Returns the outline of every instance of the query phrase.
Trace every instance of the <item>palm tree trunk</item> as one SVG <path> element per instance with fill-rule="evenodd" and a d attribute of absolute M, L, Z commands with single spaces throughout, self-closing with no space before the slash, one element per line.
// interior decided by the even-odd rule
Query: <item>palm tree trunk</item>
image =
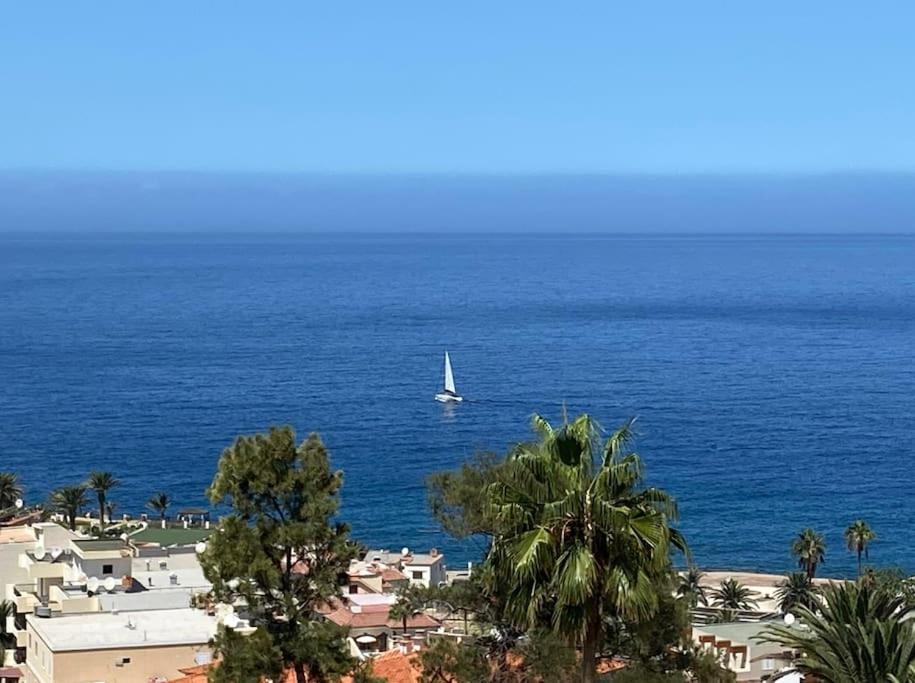
<path fill-rule="evenodd" d="M 861 577 L 862 567 L 862 553 L 860 549 L 858 549 L 857 555 L 858 573 L 857 571 L 859 579 Z"/>
<path fill-rule="evenodd" d="M 596 655 L 602 632 L 599 613 L 596 609 L 592 609 L 588 617 L 588 621 L 585 634 L 582 642 L 581 683 L 594 683 L 596 680 Z"/>
<path fill-rule="evenodd" d="M 98 495 L 99 508 L 100 512 L 99 527 L 100 533 L 104 531 L 104 518 L 105 498 L 104 494 L 100 493 Z"/>
<path fill-rule="evenodd" d="M 294 669 L 296 681 L 296 683 L 307 683 L 308 680 L 305 671 L 304 664 L 298 660 L 294 665 Z"/>

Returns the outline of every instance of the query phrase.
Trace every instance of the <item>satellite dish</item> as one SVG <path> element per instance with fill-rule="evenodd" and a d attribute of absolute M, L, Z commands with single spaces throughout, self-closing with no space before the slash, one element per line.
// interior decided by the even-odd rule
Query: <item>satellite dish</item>
<path fill-rule="evenodd" d="M 106 591 L 110 592 L 114 591 L 117 584 L 116 580 L 112 577 L 108 576 L 104 581 L 104 587 Z"/>
<path fill-rule="evenodd" d="M 51 547 L 50 553 L 52 560 L 57 560 L 61 556 L 63 552 L 62 548 L 58 547 Z"/>
<path fill-rule="evenodd" d="M 34 550 L 34 555 L 37 560 L 43 560 L 46 555 L 46 549 L 42 546 L 37 546 Z"/>
<path fill-rule="evenodd" d="M 17 498 L 14 503 L 14 504 L 17 509 L 21 509 L 23 507 L 24 503 L 24 502 L 21 498 Z"/>
<path fill-rule="evenodd" d="M 227 585 L 230 590 L 237 590 L 240 584 L 240 580 L 237 578 L 233 578 L 233 579 L 228 580 Z"/>
<path fill-rule="evenodd" d="M 790 612 L 785 614 L 783 618 L 785 625 L 789 627 L 795 623 L 796 617 Z"/>
<path fill-rule="evenodd" d="M 96 577 L 90 577 L 87 582 L 87 590 L 94 593 L 98 592 L 99 584 L 99 579 Z"/>
<path fill-rule="evenodd" d="M 230 629 L 234 629 L 238 627 L 240 620 L 236 614 L 232 613 L 225 617 L 223 624 Z"/>
<path fill-rule="evenodd" d="M 201 541 L 202 542 L 198 542 L 195 546 L 195 551 L 197 554 L 201 554 L 206 551 L 207 546 L 205 542 Z"/>

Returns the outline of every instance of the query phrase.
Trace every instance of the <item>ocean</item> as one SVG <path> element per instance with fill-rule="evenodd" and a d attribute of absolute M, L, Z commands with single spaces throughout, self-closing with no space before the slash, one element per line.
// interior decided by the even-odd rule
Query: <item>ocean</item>
<path fill-rule="evenodd" d="M 81 480 L 91 469 L 111 469 L 124 482 L 114 495 L 119 511 L 139 512 L 151 493 L 167 490 L 179 506 L 201 504 L 221 451 L 235 436 L 282 423 L 321 434 L 345 477 L 341 515 L 358 539 L 374 547 L 440 548 L 451 568 L 479 558 L 479 543 L 456 543 L 440 531 L 426 510 L 424 480 L 429 473 L 456 466 L 478 450 L 502 451 L 529 435 L 529 415 L 591 412 L 607 429 L 635 414 L 648 482 L 675 494 L 695 561 L 702 566 L 782 571 L 794 566 L 788 548 L 796 531 L 811 525 L 827 537 L 826 575 L 852 574 L 856 558 L 843 546 L 842 531 L 855 518 L 867 519 L 878 535 L 870 560 L 915 571 L 913 468 L 915 434 L 915 237 L 911 236 L 259 235 L 0 235 L 0 469 L 20 473 L 29 502 L 41 501 L 53 487 Z M 451 353 L 461 406 L 436 404 L 445 349 Z"/>

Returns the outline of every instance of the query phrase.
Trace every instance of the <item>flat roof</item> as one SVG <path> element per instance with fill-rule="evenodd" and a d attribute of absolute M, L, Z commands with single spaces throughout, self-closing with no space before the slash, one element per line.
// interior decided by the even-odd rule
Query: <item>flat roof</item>
<path fill-rule="evenodd" d="M 82 539 L 80 540 L 72 540 L 71 543 L 84 552 L 117 551 L 123 550 L 127 548 L 126 544 L 121 539 Z"/>
<path fill-rule="evenodd" d="M 35 541 L 35 535 L 31 527 L 23 526 L 11 526 L 9 527 L 0 527 L 0 544 L 9 543 L 23 543 Z"/>
<path fill-rule="evenodd" d="M 211 588 L 212 584 L 205 578 L 202 568 L 198 566 L 191 567 L 145 571 L 133 571 L 133 578 L 148 590 L 164 589 L 181 587 L 188 588 Z M 178 584 L 171 584 L 171 575 L 176 575 Z"/>
<path fill-rule="evenodd" d="M 209 537 L 213 530 L 201 528 L 168 528 L 164 529 L 151 525 L 147 528 L 130 536 L 131 543 L 156 543 L 161 546 L 180 545 L 191 545 Z"/>
<path fill-rule="evenodd" d="M 215 635 L 217 628 L 216 618 L 208 615 L 202 610 L 188 608 L 179 609 L 143 610 L 114 614 L 107 612 L 101 612 L 40 618 L 34 615 L 27 616 L 28 624 L 53 652 L 151 647 L 158 646 L 193 644 L 205 644 Z"/>
<path fill-rule="evenodd" d="M 394 565 L 401 563 L 408 566 L 430 566 L 440 561 L 445 556 L 438 551 L 434 556 L 430 553 L 413 553 L 412 551 L 407 554 L 392 552 L 388 550 L 371 550 L 365 554 L 363 561 L 370 564 L 376 557 L 384 563 Z"/>

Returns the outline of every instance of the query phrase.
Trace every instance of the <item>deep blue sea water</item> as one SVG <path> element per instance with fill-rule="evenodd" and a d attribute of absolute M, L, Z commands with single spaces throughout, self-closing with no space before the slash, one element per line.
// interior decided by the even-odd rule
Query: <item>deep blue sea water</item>
<path fill-rule="evenodd" d="M 841 531 L 854 518 L 865 517 L 879 533 L 870 559 L 915 571 L 915 237 L 889 236 L 610 236 L 106 236 L 0 236 L 0 469 L 19 472 L 32 502 L 97 468 L 113 469 L 122 480 L 118 509 L 138 512 L 151 493 L 166 489 L 182 504 L 200 504 L 221 450 L 237 435 L 282 422 L 321 433 L 346 476 L 342 513 L 359 539 L 376 546 L 443 547 L 451 566 L 475 557 L 476 547 L 448 541 L 426 514 L 423 481 L 428 472 L 455 466 L 478 449 L 501 450 L 527 436 L 531 412 L 590 411 L 607 427 L 636 414 L 649 481 L 672 491 L 680 502 L 683 528 L 700 565 L 781 570 L 790 567 L 790 537 L 806 524 L 828 537 L 826 573 L 851 572 L 855 561 L 842 545 Z M 469 401 L 454 408 L 434 403 L 445 348 L 452 354 L 458 388 Z"/>

